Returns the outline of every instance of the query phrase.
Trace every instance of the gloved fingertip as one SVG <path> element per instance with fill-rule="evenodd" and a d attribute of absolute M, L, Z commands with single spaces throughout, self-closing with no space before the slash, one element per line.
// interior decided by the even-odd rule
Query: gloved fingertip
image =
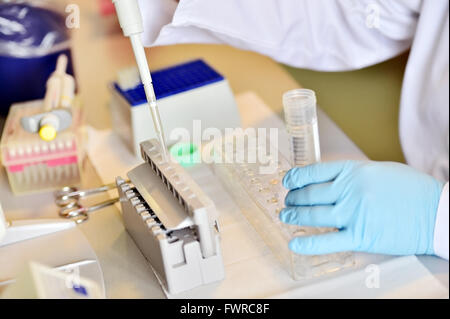
<path fill-rule="evenodd" d="M 299 238 L 295 238 L 291 240 L 290 241 L 288 244 L 288 248 L 292 251 L 297 254 L 301 254 L 303 253 L 302 250 L 301 239 Z"/>
<path fill-rule="evenodd" d="M 286 223 L 286 221 L 287 221 L 290 214 L 289 210 L 288 208 L 284 208 L 284 210 L 283 208 L 279 214 L 279 218 L 282 222 Z"/>
<path fill-rule="evenodd" d="M 284 201 L 284 203 L 286 207 L 293 206 L 295 205 L 291 205 L 290 195 L 289 194 L 290 194 L 288 191 L 288 194 L 286 194 Z"/>
<path fill-rule="evenodd" d="M 288 185 L 289 181 L 289 171 L 283 178 L 282 180 L 282 184 L 284 188 L 289 189 Z"/>
<path fill-rule="evenodd" d="M 294 175 L 298 168 L 296 167 L 291 169 L 290 169 L 283 178 L 282 182 L 283 186 L 287 189 L 289 189 L 293 188 L 292 177 Z"/>

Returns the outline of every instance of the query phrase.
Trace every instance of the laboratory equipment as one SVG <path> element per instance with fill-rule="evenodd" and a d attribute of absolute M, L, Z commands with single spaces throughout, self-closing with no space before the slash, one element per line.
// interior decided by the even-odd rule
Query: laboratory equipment
<path fill-rule="evenodd" d="M 223 76 L 202 60 L 194 60 L 153 72 L 154 87 L 160 108 L 161 117 L 166 131 L 166 141 L 169 146 L 177 142 L 188 142 L 184 140 L 178 140 L 178 136 L 172 136 L 169 134 L 181 128 L 193 136 L 194 127 L 193 120 L 199 120 L 203 128 L 216 128 L 222 131 L 226 128 L 233 128 L 240 127 L 240 117 L 236 102 L 227 80 Z M 147 108 L 145 94 L 142 83 L 132 88 L 124 89 L 116 82 L 109 86 L 112 96 L 110 105 L 112 114 L 113 128 L 135 154 L 140 155 L 139 143 L 157 136 L 149 124 L 150 118 Z M 125 82 L 134 82 L 130 80 Z"/>
<path fill-rule="evenodd" d="M 95 211 L 108 207 L 118 202 L 119 198 L 113 198 L 89 207 L 84 207 L 79 203 L 80 199 L 90 196 L 106 192 L 117 188 L 116 182 L 112 183 L 106 184 L 96 188 L 81 190 L 75 187 L 70 186 L 66 186 L 59 190 L 54 192 L 55 202 L 58 207 L 60 207 L 59 216 L 72 219 L 78 224 L 82 223 L 88 220 L 88 214 Z"/>
<path fill-rule="evenodd" d="M 85 207 L 80 204 L 76 201 L 70 203 L 65 206 L 62 206 L 59 211 L 59 216 L 66 218 L 70 218 L 78 224 L 80 224 L 88 220 L 89 214 L 93 212 L 113 205 L 114 204 L 119 201 L 118 196 L 117 198 L 109 199 L 103 202 L 95 204 L 89 207 Z"/>
<path fill-rule="evenodd" d="M 5 290 L 1 295 L 1 298 L 10 299 L 24 298 L 25 299 L 96 299 L 105 298 L 103 291 L 96 282 L 82 277 L 76 273 L 69 273 L 62 270 L 53 268 L 34 262 L 30 262 L 25 269 Z"/>
<path fill-rule="evenodd" d="M 65 6 L 60 1 L 12 1 L 0 1 L 0 19 L 1 23 L 0 34 L 0 114 L 6 116 L 11 105 L 15 103 L 45 98 L 45 84 L 53 69 L 58 57 L 62 54 L 68 56 L 68 73 L 73 75 L 73 70 L 70 43 L 70 32 L 66 25 L 66 14 L 64 10 Z"/>
<path fill-rule="evenodd" d="M 0 262 L 0 293 L 6 288 L 8 291 L 10 285 L 20 282 L 20 276 L 19 272 L 23 265 L 30 260 L 44 262 L 60 270 L 67 272 L 71 272 L 76 271 L 77 274 L 90 279 L 98 285 L 100 293 L 104 296 L 104 285 L 102 272 L 95 253 L 87 240 L 81 231 L 77 230 L 75 222 L 70 220 L 54 219 L 43 219 L 43 218 L 24 220 L 12 220 L 8 221 L 4 218 L 2 208 L 0 203 L 0 260 L 8 262 Z"/>
<path fill-rule="evenodd" d="M 115 6 L 120 25 L 125 36 L 130 38 L 135 57 L 144 89 L 148 107 L 149 107 L 153 122 L 155 134 L 162 148 L 161 149 L 164 160 L 167 160 L 167 148 L 157 103 L 151 76 L 142 42 L 140 37 L 144 30 L 140 9 L 137 0 L 112 0 Z"/>
<path fill-rule="evenodd" d="M 84 154 L 83 146 L 82 114 L 78 99 L 75 99 L 71 108 L 72 119 L 70 127 L 60 133 L 51 141 L 42 140 L 37 133 L 30 133 L 23 129 L 20 119 L 42 113 L 43 101 L 39 100 L 12 105 L 6 121 L 0 143 L 0 148 L 2 163 L 6 169 L 11 189 L 15 194 L 51 190 L 68 185 L 78 185 L 81 180 L 81 165 Z"/>
<path fill-rule="evenodd" d="M 292 159 L 293 166 L 305 166 L 320 161 L 320 148 L 316 107 L 316 97 L 314 91 L 307 89 L 297 89 L 286 92 L 283 96 L 283 103 L 287 133 L 290 135 L 290 146 L 292 155 Z"/>
<path fill-rule="evenodd" d="M 9 285 L 14 284 L 20 275 L 20 271 L 28 261 L 36 261 L 45 263 L 57 269 L 67 272 L 75 272 L 82 277 L 88 278 L 96 282 L 101 288 L 101 292 L 104 296 L 104 284 L 102 272 L 96 255 L 89 243 L 81 231 L 77 229 L 75 222 L 70 220 L 56 219 L 45 219 L 39 218 L 37 219 L 3 221 L 6 227 L 3 239 L 0 238 L 0 260 L 8 262 L 0 262 L 0 294 L 5 288 L 8 289 Z"/>
<path fill-rule="evenodd" d="M 125 68 L 118 71 L 117 76 L 117 84 L 122 91 L 127 91 L 130 89 L 134 88 L 140 84 L 141 84 L 141 82 L 138 68 L 135 66 L 132 66 Z M 143 99 L 145 99 L 145 93 L 143 90 Z M 156 90 L 155 93 L 156 95 Z"/>
<path fill-rule="evenodd" d="M 55 139 L 58 133 L 69 128 L 72 122 L 72 114 L 70 110 L 59 108 L 61 109 L 55 109 L 51 111 L 43 113 L 33 114 L 29 116 L 25 116 L 21 118 L 21 124 L 24 130 L 30 133 L 37 133 L 42 140 L 47 141 L 51 141 Z"/>
<path fill-rule="evenodd" d="M 44 100 L 44 110 L 49 111 L 54 108 L 59 107 L 67 108 L 71 107 L 73 100 L 75 96 L 75 82 L 74 77 L 66 73 L 68 61 L 67 56 L 63 55 L 60 55 L 57 60 L 56 69 L 49 78 L 46 84 L 46 94 Z"/>
<path fill-rule="evenodd" d="M 107 184 L 95 188 L 80 190 L 78 188 L 71 186 L 66 186 L 54 192 L 55 202 L 57 206 L 62 207 L 66 207 L 71 204 L 76 202 L 80 199 L 89 196 L 102 193 L 113 189 L 117 188 L 116 182 Z M 125 181 L 128 182 L 130 181 Z"/>
<path fill-rule="evenodd" d="M 164 161 L 161 148 L 158 141 L 154 139 L 141 143 L 142 156 L 145 162 L 131 170 L 128 174 L 131 183 L 127 183 L 120 177 L 116 178 L 125 227 L 151 265 L 155 273 L 165 290 L 172 294 L 177 293 L 220 280 L 224 279 L 224 267 L 221 253 L 217 211 L 213 203 L 180 165 L 172 160 L 168 162 Z"/>
<path fill-rule="evenodd" d="M 0 248 L 9 245 L 57 232 L 69 229 L 75 226 L 75 223 L 71 221 L 65 221 L 53 219 L 38 219 L 7 221 L 0 216 L 0 224 L 3 224 L 3 232 L 3 238 L 0 238 Z"/>
<path fill-rule="evenodd" d="M 34 133 L 38 133 L 41 139 L 45 141 L 50 141 L 55 139 L 57 133 L 65 130 L 70 127 L 72 120 L 72 114 L 71 109 L 73 101 L 75 97 L 75 81 L 73 77 L 65 72 L 66 70 L 68 61 L 66 55 L 60 55 L 57 61 L 56 69 L 47 81 L 47 89 L 43 104 L 42 113 L 33 114 L 29 116 L 24 116 L 20 119 L 22 126 L 27 132 Z"/>
<path fill-rule="evenodd" d="M 343 253 L 311 256 L 305 255 L 297 255 L 289 250 L 288 245 L 291 239 L 297 236 L 307 236 L 336 231 L 330 228 L 302 227 L 284 224 L 279 219 L 279 214 L 284 206 L 284 201 L 287 191 L 282 185 L 282 180 L 284 176 L 291 167 L 289 161 L 268 141 L 261 139 L 256 136 L 246 136 L 247 141 L 241 149 L 235 142 L 243 133 L 237 132 L 233 135 L 226 137 L 219 143 L 215 142 L 213 147 L 215 158 L 213 162 L 213 170 L 228 191 L 232 196 L 242 212 L 264 241 L 285 268 L 292 276 L 296 280 L 317 276 L 336 271 L 354 264 L 352 253 Z M 263 147 L 265 152 L 269 150 L 264 161 L 257 159 L 254 163 L 244 157 L 250 154 L 259 154 Z"/>

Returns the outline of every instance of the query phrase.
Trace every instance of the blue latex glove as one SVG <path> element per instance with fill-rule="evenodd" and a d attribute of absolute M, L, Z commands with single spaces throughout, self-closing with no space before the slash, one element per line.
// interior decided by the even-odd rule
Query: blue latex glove
<path fill-rule="evenodd" d="M 432 177 L 403 164 L 388 162 L 368 162 L 343 161 L 339 162 L 320 163 L 291 169 L 283 179 L 284 187 L 290 190 L 285 199 L 286 208 L 280 213 L 280 219 L 285 223 L 304 226 L 335 227 L 340 231 L 320 235 L 294 238 L 289 244 L 289 248 L 296 253 L 309 255 L 333 253 L 343 251 L 363 251 L 367 252 L 399 255 L 420 254 L 434 254 L 433 238 L 436 215 L 443 184 Z"/>

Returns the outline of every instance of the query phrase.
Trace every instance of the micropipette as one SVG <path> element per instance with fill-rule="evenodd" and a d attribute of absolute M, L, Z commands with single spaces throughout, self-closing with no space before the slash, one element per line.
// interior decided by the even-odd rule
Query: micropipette
<path fill-rule="evenodd" d="M 162 154 L 164 161 L 167 161 L 167 150 L 162 126 L 157 104 L 151 76 L 142 42 L 140 36 L 144 32 L 141 13 L 137 0 L 112 0 L 115 6 L 120 25 L 125 36 L 130 38 L 135 57 L 145 92 L 147 100 L 151 113 L 156 135 L 162 149 L 161 155 Z"/>

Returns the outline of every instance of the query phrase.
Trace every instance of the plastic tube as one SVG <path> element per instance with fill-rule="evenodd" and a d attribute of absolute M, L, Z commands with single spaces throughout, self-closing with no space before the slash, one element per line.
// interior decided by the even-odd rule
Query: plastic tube
<path fill-rule="evenodd" d="M 283 104 L 287 131 L 290 136 L 290 142 L 292 158 L 292 164 L 296 166 L 305 166 L 320 161 L 320 148 L 316 106 L 316 97 L 314 91 L 307 89 L 297 89 L 286 92 L 283 96 Z"/>

